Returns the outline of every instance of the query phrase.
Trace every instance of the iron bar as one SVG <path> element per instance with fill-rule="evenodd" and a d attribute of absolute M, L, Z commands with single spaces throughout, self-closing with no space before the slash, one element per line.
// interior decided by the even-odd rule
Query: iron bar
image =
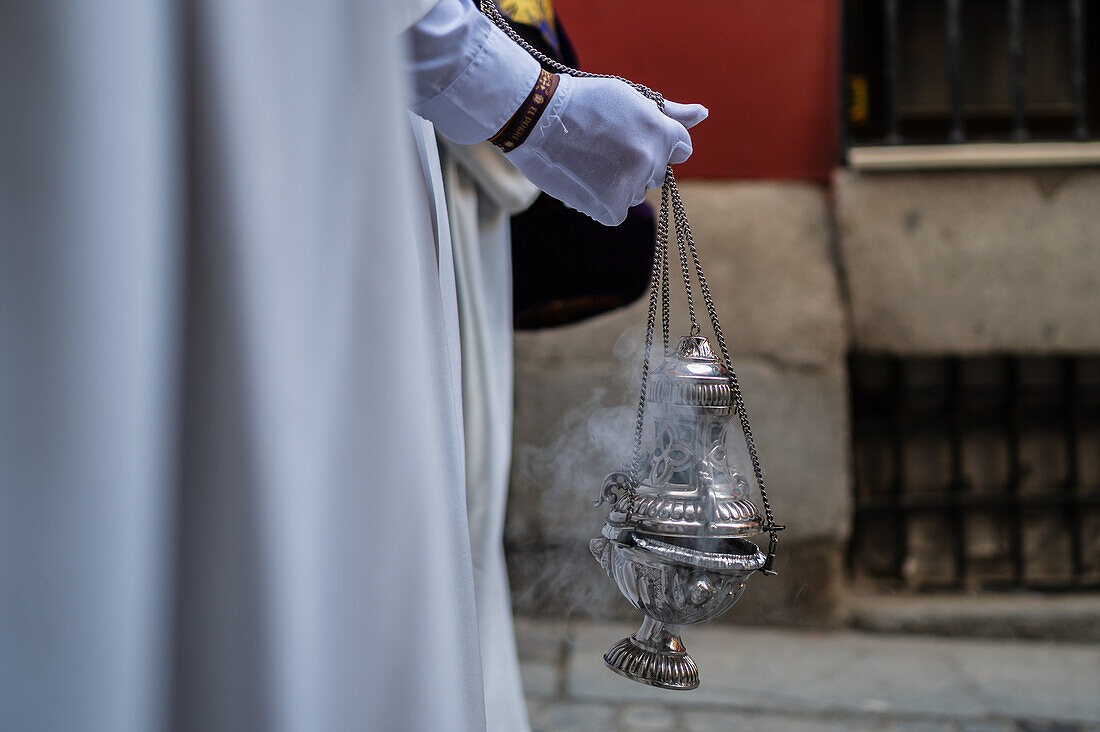
<path fill-rule="evenodd" d="M 968 493 L 958 496 L 957 503 L 968 511 L 992 513 L 1006 512 L 1011 504 L 1016 504 L 1025 509 L 1063 509 L 1068 512 L 1100 508 L 1100 491 L 1087 491 L 1080 486 L 1074 487 L 1063 483 L 1051 486 L 1050 492 L 1020 495 L 1014 498 L 1002 493 Z M 900 502 L 894 498 L 861 499 L 859 506 L 860 511 L 886 513 L 898 510 L 909 513 L 943 513 L 944 503 L 941 498 L 922 496 L 907 496 Z"/>
<path fill-rule="evenodd" d="M 1066 355 L 1044 363 L 1044 358 L 1009 356 L 977 360 L 973 371 L 963 357 L 924 359 L 856 355 L 850 359 L 854 450 L 857 458 L 856 530 L 849 562 L 855 573 L 867 569 L 907 587 L 1077 589 L 1095 588 L 1100 580 L 1093 558 L 1100 553 L 1100 538 L 1085 530 L 1100 513 L 1100 483 L 1085 464 L 1100 455 L 1100 392 L 1092 382 L 1093 360 Z M 943 575 L 924 562 L 912 564 L 913 553 L 931 537 L 917 535 L 920 526 L 941 526 L 948 532 L 938 551 L 953 571 Z M 944 474 L 929 485 L 920 477 L 932 465 L 914 464 L 914 448 L 937 436 L 945 442 Z M 971 544 L 980 536 L 996 537 L 996 555 L 1005 571 L 993 577 L 971 558 Z M 1035 519 L 1062 532 L 1062 542 L 1037 545 L 1026 539 Z M 1063 465 L 1047 475 L 1033 472 L 1043 465 Z M 1057 546 L 1063 547 L 1056 564 L 1050 563 Z M 990 464 L 983 454 L 999 462 L 1000 467 Z"/>
<path fill-rule="evenodd" d="M 899 92 L 900 76 L 898 17 L 898 0 L 884 0 L 884 28 L 886 84 L 886 125 L 887 133 L 886 142 L 890 144 L 899 144 L 901 140 L 899 108 L 900 102 Z"/>
<path fill-rule="evenodd" d="M 1062 399 L 1061 410 L 1064 420 L 1063 429 L 1066 463 L 1066 474 L 1062 492 L 1064 520 L 1069 531 L 1072 574 L 1076 579 L 1084 574 L 1084 560 L 1082 536 L 1081 513 L 1078 501 L 1078 487 L 1080 483 L 1080 458 L 1078 440 L 1079 431 L 1077 413 L 1077 389 L 1078 379 L 1076 362 L 1071 358 L 1062 358 Z"/>
<path fill-rule="evenodd" d="M 903 420 L 905 412 L 905 378 L 904 365 L 901 359 L 896 358 L 891 361 L 891 398 L 894 408 L 891 415 L 890 435 L 892 446 L 891 452 L 893 461 L 892 494 L 894 510 L 894 538 L 895 576 L 900 582 L 905 582 L 905 566 L 908 556 L 909 539 L 907 514 L 901 508 L 906 499 L 905 445 Z"/>
<path fill-rule="evenodd" d="M 1007 464 L 1008 526 L 1009 554 L 1014 578 L 1017 584 L 1022 584 L 1024 579 L 1023 537 L 1022 514 L 1020 503 L 1020 492 L 1022 476 L 1020 449 L 1019 372 L 1017 360 L 1008 356 L 1004 361 L 1004 382 L 1005 436 L 1007 448 Z"/>
<path fill-rule="evenodd" d="M 938 40 L 925 23 L 909 23 L 909 6 L 902 6 L 903 0 L 841 0 L 839 97 L 841 165 L 857 157 L 856 167 L 864 167 L 876 146 L 889 146 L 875 152 L 874 160 L 892 159 L 888 150 L 900 145 L 959 144 L 974 140 L 1007 143 L 1040 139 L 1054 143 L 1095 140 L 1089 117 L 1095 84 L 1090 39 L 1097 27 L 1086 0 L 1042 0 L 1063 10 L 1060 17 L 1032 14 L 1026 0 L 989 3 L 966 0 L 942 0 L 946 86 L 934 92 L 927 78 L 908 68 L 910 48 L 925 49 Z M 1060 92 L 1059 98 L 1037 108 L 1029 93 L 1029 67 L 1059 69 L 1060 78 L 1043 81 Z M 1061 159 L 1035 163 L 1041 145 L 1003 152 L 1009 165 L 1020 155 L 1020 165 L 1061 165 Z M 971 46 L 1004 49 L 988 62 L 979 58 L 979 65 L 992 64 L 972 77 L 968 73 Z M 851 119 L 855 89 L 859 89 L 861 125 Z M 1032 22 L 1058 22 L 1056 33 L 1028 26 Z M 985 88 L 988 82 L 1002 86 L 1002 94 Z M 910 109 L 908 102 L 920 98 L 920 109 Z M 981 30 L 970 28 L 971 19 L 982 23 Z M 967 95 L 974 96 L 975 107 L 968 107 Z M 1060 53 L 1063 63 L 1055 62 L 1054 55 Z"/>
<path fill-rule="evenodd" d="M 1070 82 L 1074 111 L 1074 135 L 1077 140 L 1087 140 L 1089 136 L 1087 114 L 1086 87 L 1086 72 L 1084 30 L 1084 15 L 1083 0 L 1068 0 L 1068 20 L 1070 71 Z"/>
<path fill-rule="evenodd" d="M 848 45 L 850 0 L 839 0 L 839 16 L 841 20 L 838 30 L 837 51 L 840 62 L 839 66 L 840 72 L 837 78 L 839 101 L 836 112 L 839 116 L 838 123 L 838 151 L 836 163 L 841 166 L 848 165 L 847 152 L 851 144 L 851 99 Z"/>
<path fill-rule="evenodd" d="M 964 142 L 966 137 L 964 107 L 962 62 L 961 51 L 962 42 L 961 9 L 961 0 L 946 0 L 946 23 L 948 76 L 951 116 L 951 125 L 950 140 L 955 143 Z"/>
<path fill-rule="evenodd" d="M 965 515 L 962 499 L 966 489 L 966 484 L 963 466 L 963 439 L 962 430 L 960 373 L 961 367 L 959 358 L 953 357 L 947 361 L 947 392 L 944 405 L 950 449 L 950 476 L 947 490 L 950 507 L 950 525 L 954 558 L 954 574 L 956 582 L 963 583 L 967 574 L 967 553 Z"/>
<path fill-rule="evenodd" d="M 1025 34 L 1023 11 L 1024 0 L 1009 0 L 1008 5 L 1009 48 L 1010 65 L 1009 70 L 1013 128 L 1013 140 L 1020 141 L 1028 140 L 1028 133 L 1026 115 L 1027 102 L 1026 81 Z"/>
<path fill-rule="evenodd" d="M 906 418 L 906 428 L 909 435 L 922 435 L 937 434 L 942 431 L 943 423 L 942 419 L 939 415 L 909 414 Z M 1033 408 L 1021 405 L 1021 414 L 1031 426 L 1038 427 L 1060 429 L 1062 422 L 1062 415 L 1056 415 Z M 967 427 L 974 428 L 981 426 L 991 428 L 996 428 L 1003 425 L 1003 416 L 996 414 L 967 414 Z"/>

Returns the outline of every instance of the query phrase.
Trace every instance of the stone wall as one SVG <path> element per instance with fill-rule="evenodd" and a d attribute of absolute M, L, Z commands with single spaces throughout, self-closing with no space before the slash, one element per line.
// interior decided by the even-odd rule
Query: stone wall
<path fill-rule="evenodd" d="M 836 174 L 830 188 L 803 183 L 745 182 L 688 182 L 681 185 L 693 230 L 743 386 L 777 520 L 789 527 L 781 536 L 778 578 L 757 577 L 728 621 L 827 624 L 844 617 L 844 554 L 851 523 L 850 447 L 846 355 L 850 348 L 907 355 L 934 354 L 1100 352 L 1100 170 L 1019 172 Z M 622 464 L 629 450 L 646 304 L 642 303 L 574 326 L 516 335 L 515 448 L 507 536 L 515 605 L 520 613 L 621 616 L 632 612 L 587 552 L 587 539 L 598 534 L 605 510 L 590 506 L 606 473 Z M 686 331 L 686 315 L 674 322 L 674 334 Z"/>
<path fill-rule="evenodd" d="M 1097 352 L 1100 344 L 1100 170 L 1043 170 L 1026 172 L 979 172 L 884 174 L 839 173 L 834 180 L 843 264 L 850 293 L 854 345 L 863 349 L 898 353 Z"/>

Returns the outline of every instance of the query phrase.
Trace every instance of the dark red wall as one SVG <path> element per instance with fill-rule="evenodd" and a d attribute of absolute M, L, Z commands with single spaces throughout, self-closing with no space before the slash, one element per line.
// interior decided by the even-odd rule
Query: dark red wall
<path fill-rule="evenodd" d="M 572 39 L 585 70 L 622 75 L 650 86 L 675 101 L 704 103 L 710 110 L 710 117 L 692 131 L 694 155 L 679 168 L 685 177 L 823 179 L 836 162 L 837 140 L 838 0 L 554 0 L 555 9 Z"/>

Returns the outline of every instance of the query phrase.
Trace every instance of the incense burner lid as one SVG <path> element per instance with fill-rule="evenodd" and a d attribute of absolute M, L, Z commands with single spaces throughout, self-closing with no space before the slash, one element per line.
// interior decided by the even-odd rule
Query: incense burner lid
<path fill-rule="evenodd" d="M 652 375 L 653 383 L 649 401 L 660 404 L 716 408 L 728 408 L 732 403 L 732 396 L 727 369 L 714 354 L 707 339 L 701 336 L 683 336 L 680 341 L 676 352 L 668 355 Z"/>

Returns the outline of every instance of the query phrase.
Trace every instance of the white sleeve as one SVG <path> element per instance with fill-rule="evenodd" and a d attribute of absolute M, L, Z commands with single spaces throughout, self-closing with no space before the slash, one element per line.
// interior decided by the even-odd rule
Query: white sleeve
<path fill-rule="evenodd" d="M 539 75 L 539 63 L 494 25 L 468 0 L 441 0 L 405 33 L 411 53 L 408 68 L 410 79 L 410 110 L 433 122 L 440 133 L 454 142 L 470 144 L 490 138 L 508 121 L 531 91 Z"/>

